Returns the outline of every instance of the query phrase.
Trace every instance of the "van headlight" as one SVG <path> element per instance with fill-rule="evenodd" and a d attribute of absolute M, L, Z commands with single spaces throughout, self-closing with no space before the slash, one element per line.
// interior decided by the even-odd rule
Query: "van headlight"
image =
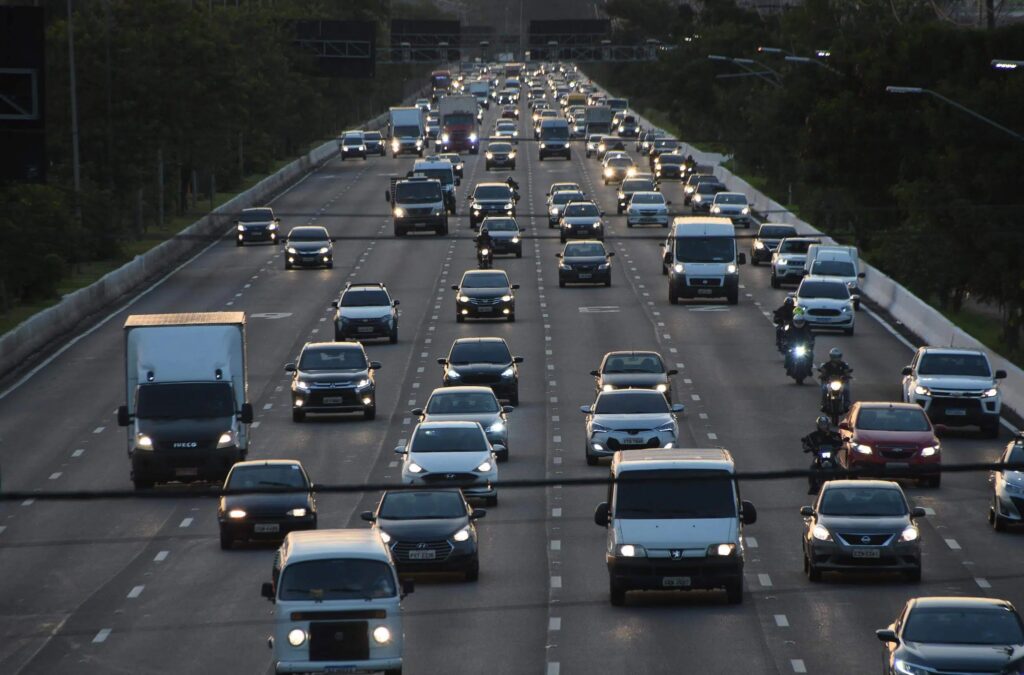
<path fill-rule="evenodd" d="M 153 449 L 153 441 L 151 437 L 146 434 L 140 433 L 136 435 L 136 448 L 145 450 L 149 450 Z"/>
<path fill-rule="evenodd" d="M 684 271 L 684 265 L 681 263 L 676 263 L 673 267 L 674 272 L 678 274 L 682 274 Z"/>
<path fill-rule="evenodd" d="M 707 554 L 708 557 L 727 557 L 733 555 L 736 551 L 736 545 L 729 543 L 723 543 L 719 544 L 714 544 L 708 547 Z"/>
<path fill-rule="evenodd" d="M 731 275 L 737 273 L 737 266 L 731 263 L 727 265 L 726 272 Z"/>
<path fill-rule="evenodd" d="M 448 143 L 450 139 L 450 137 L 448 133 L 444 133 L 441 135 L 441 139 L 442 143 Z"/>
<path fill-rule="evenodd" d="M 299 628 L 295 628 L 289 632 L 287 637 L 290 645 L 294 647 L 300 647 L 307 641 L 307 635 L 305 631 Z"/>
<path fill-rule="evenodd" d="M 616 547 L 616 556 L 626 558 L 646 557 L 646 551 L 644 547 L 639 545 L 625 544 L 621 544 Z"/>
<path fill-rule="evenodd" d="M 218 440 L 217 448 L 219 449 L 233 446 L 235 442 L 234 432 L 228 431 L 221 434 Z"/>
<path fill-rule="evenodd" d="M 379 644 L 386 644 L 391 641 L 392 635 L 390 629 L 387 627 L 382 625 L 377 627 L 373 630 L 372 634 L 374 641 Z"/>
<path fill-rule="evenodd" d="M 452 537 L 453 540 L 457 542 L 464 542 L 470 539 L 470 531 L 468 527 L 464 527 L 455 533 Z"/>

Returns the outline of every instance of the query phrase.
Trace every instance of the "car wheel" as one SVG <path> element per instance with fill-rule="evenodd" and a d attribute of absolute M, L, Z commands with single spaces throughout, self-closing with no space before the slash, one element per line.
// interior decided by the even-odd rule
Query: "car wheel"
<path fill-rule="evenodd" d="M 735 290 L 728 293 L 728 305 L 738 305 L 738 290 Z"/>
<path fill-rule="evenodd" d="M 398 339 L 398 329 L 397 324 L 392 330 L 389 336 L 389 343 L 393 344 L 397 343 Z"/>
<path fill-rule="evenodd" d="M 605 287 L 609 287 L 613 284 L 612 283 L 610 276 L 604 281 L 604 285 Z"/>
<path fill-rule="evenodd" d="M 457 323 L 462 323 L 465 321 L 465 317 L 460 314 L 456 314 L 456 319 Z"/>
<path fill-rule="evenodd" d="M 989 517 L 989 521 L 993 528 L 997 532 L 1003 532 L 1006 530 L 1008 522 L 1006 518 L 1000 515 L 997 509 L 995 498 L 994 497 L 992 506 L 990 508 Z"/>
<path fill-rule="evenodd" d="M 758 258 L 757 258 L 752 255 L 751 258 L 751 264 L 754 266 L 759 266 L 760 262 Z"/>
<path fill-rule="evenodd" d="M 465 573 L 465 580 L 471 582 L 476 582 L 479 578 L 479 559 L 474 559 L 470 566 Z"/>
<path fill-rule="evenodd" d="M 620 584 L 612 581 L 610 583 L 610 603 L 614 606 L 619 607 L 625 605 L 626 588 Z"/>
<path fill-rule="evenodd" d="M 334 341 L 337 342 L 341 342 L 345 341 L 345 337 L 344 333 L 341 332 L 336 329 L 334 332 Z"/>
<path fill-rule="evenodd" d="M 518 386 L 517 384 L 516 388 L 509 397 L 510 405 L 514 406 L 519 406 L 520 399 Z"/>
<path fill-rule="evenodd" d="M 922 573 L 922 569 L 920 565 L 906 573 L 905 576 L 908 581 L 916 583 L 921 581 Z"/>
<path fill-rule="evenodd" d="M 725 588 L 728 604 L 734 605 L 741 604 L 743 600 L 743 581 L 741 579 L 728 583 Z"/>
<path fill-rule="evenodd" d="M 780 288 L 780 283 L 777 277 L 773 274 L 772 273 L 770 280 L 770 284 L 773 289 L 777 289 Z"/>
<path fill-rule="evenodd" d="M 507 445 L 504 451 L 497 453 L 497 458 L 499 462 L 508 462 L 509 458 L 509 451 Z"/>
<path fill-rule="evenodd" d="M 804 570 L 809 581 L 813 582 L 817 582 L 821 581 L 821 571 L 812 564 L 806 554 L 804 556 Z"/>
<path fill-rule="evenodd" d="M 939 488 L 941 485 L 941 474 L 926 479 L 925 483 L 928 487 L 933 488 Z"/>
<path fill-rule="evenodd" d="M 292 414 L 292 418 L 294 423 L 300 423 L 304 421 L 305 417 L 305 411 L 298 409 L 293 409 Z"/>
<path fill-rule="evenodd" d="M 485 504 L 492 507 L 498 504 L 498 495 L 494 495 L 485 498 Z"/>
<path fill-rule="evenodd" d="M 363 414 L 364 420 L 370 421 L 375 419 L 376 415 L 376 409 L 375 404 L 365 409 Z"/>
<path fill-rule="evenodd" d="M 983 437 L 991 439 L 999 438 L 999 423 L 998 418 L 995 422 L 986 424 L 981 427 L 981 430 Z"/>
<path fill-rule="evenodd" d="M 230 534 L 223 528 L 221 528 L 219 536 L 220 542 L 220 548 L 223 550 L 229 550 L 233 548 L 233 540 Z"/>
<path fill-rule="evenodd" d="M 242 247 L 243 245 L 243 240 L 239 239 L 236 239 L 236 246 L 238 247 Z"/>
<path fill-rule="evenodd" d="M 678 294 L 675 289 L 673 285 L 669 282 L 668 293 L 668 299 L 671 305 L 678 305 Z"/>
<path fill-rule="evenodd" d="M 522 258 L 523 253 L 521 248 L 517 250 L 515 254 L 516 256 L 516 258 Z"/>
<path fill-rule="evenodd" d="M 510 313 L 507 317 L 507 321 L 510 323 L 515 322 L 515 315 L 514 313 Z"/>

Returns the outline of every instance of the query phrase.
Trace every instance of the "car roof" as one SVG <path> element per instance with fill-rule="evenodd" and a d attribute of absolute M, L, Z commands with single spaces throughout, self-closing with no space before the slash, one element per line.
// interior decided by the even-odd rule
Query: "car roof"
<path fill-rule="evenodd" d="M 465 385 L 461 386 L 449 386 L 436 388 L 431 392 L 430 397 L 435 395 L 456 394 L 490 394 L 494 395 L 493 389 L 486 386 L 474 386 Z"/>
<path fill-rule="evenodd" d="M 1008 601 L 1002 599 L 982 597 L 944 596 L 915 597 L 909 601 L 916 607 L 925 608 L 1004 608 L 1014 610 L 1013 605 Z"/>
<path fill-rule="evenodd" d="M 382 562 L 391 563 L 391 557 L 378 532 L 373 529 L 330 529 L 295 531 L 288 534 L 281 548 L 282 553 L 281 562 L 282 567 L 304 561 L 343 558 L 354 558 L 378 560 Z"/>
<path fill-rule="evenodd" d="M 862 488 L 885 489 L 893 489 L 902 492 L 902 488 L 896 481 L 872 479 L 842 479 L 838 480 L 827 480 L 822 486 L 828 489 L 855 489 Z"/>
<path fill-rule="evenodd" d="M 840 284 L 846 287 L 846 282 L 840 277 L 809 274 L 804 276 L 801 280 L 801 285 L 805 282 L 810 282 L 834 284 Z"/>
<path fill-rule="evenodd" d="M 746 194 L 741 192 L 733 192 L 727 191 L 725 192 L 721 192 L 716 195 L 716 199 L 722 196 L 739 196 L 745 199 L 747 198 Z"/>
<path fill-rule="evenodd" d="M 503 187 L 511 190 L 511 187 L 507 183 L 503 182 L 481 182 L 476 185 L 477 189 L 481 187 Z"/>
<path fill-rule="evenodd" d="M 926 346 L 918 348 L 920 352 L 930 354 L 942 354 L 957 355 L 972 354 L 984 356 L 987 358 L 987 354 L 984 351 L 971 349 L 966 349 Z"/>
<path fill-rule="evenodd" d="M 660 469 L 698 469 L 724 471 L 732 474 L 735 469 L 733 460 L 728 450 L 721 448 L 674 448 L 672 449 L 642 449 L 616 452 L 612 464 L 612 474 L 620 474 L 625 471 Z"/>
<path fill-rule="evenodd" d="M 362 351 L 366 351 L 360 342 L 354 341 L 323 341 L 321 342 L 307 342 L 302 349 L 304 350 L 328 348 L 340 348 L 338 347 Z"/>
<path fill-rule="evenodd" d="M 482 270 L 476 269 L 466 270 L 463 274 L 463 279 L 476 276 L 486 276 L 494 274 L 502 274 L 507 280 L 508 276 L 506 270 L 496 269 L 490 269 Z"/>
<path fill-rule="evenodd" d="M 240 468 L 244 468 L 262 466 L 291 466 L 296 465 L 300 467 L 302 466 L 301 462 L 296 459 L 262 459 L 258 460 L 251 460 L 235 462 L 230 469 L 233 471 Z"/>
<path fill-rule="evenodd" d="M 322 226 L 312 226 L 308 225 L 306 226 L 297 226 L 292 228 L 289 232 L 289 236 L 292 234 L 298 234 L 311 233 L 321 234 L 329 236 L 326 227 Z"/>
<path fill-rule="evenodd" d="M 770 227 L 783 228 L 787 228 L 791 229 L 795 234 L 796 230 L 795 226 L 788 224 L 784 223 L 764 222 L 759 226 L 759 233 L 762 228 Z"/>
<path fill-rule="evenodd" d="M 430 429 L 443 428 L 482 428 L 478 422 L 461 420 L 432 420 L 423 422 L 417 423 L 417 429 L 422 428 Z"/>
<path fill-rule="evenodd" d="M 858 401 L 854 404 L 861 409 L 882 409 L 887 408 L 909 410 L 923 411 L 920 405 L 913 403 L 896 402 L 886 401 Z"/>
<path fill-rule="evenodd" d="M 506 345 L 505 339 L 501 337 L 467 337 L 465 338 L 459 338 L 453 341 L 453 345 L 464 343 L 472 343 L 499 342 Z"/>
<path fill-rule="evenodd" d="M 604 359 L 614 356 L 654 356 L 662 360 L 660 353 L 653 351 L 631 350 L 618 350 L 605 353 Z M 627 392 L 631 390 L 623 390 Z"/>
<path fill-rule="evenodd" d="M 634 198 L 639 195 L 655 195 L 659 196 L 664 197 L 663 193 L 657 191 L 645 190 L 637 191 L 632 194 Z"/>

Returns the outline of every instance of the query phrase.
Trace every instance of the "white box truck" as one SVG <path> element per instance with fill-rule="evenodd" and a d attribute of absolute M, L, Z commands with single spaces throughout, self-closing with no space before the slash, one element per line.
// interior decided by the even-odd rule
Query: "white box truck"
<path fill-rule="evenodd" d="M 127 445 L 133 483 L 137 489 L 152 487 L 154 483 L 174 481 L 223 480 L 232 465 L 246 457 L 253 414 L 247 395 L 245 317 L 243 312 L 130 315 L 124 323 L 125 342 L 126 404 L 118 408 L 118 424 L 127 428 Z"/>
<path fill-rule="evenodd" d="M 613 111 L 608 106 L 587 106 L 585 113 L 585 121 L 586 129 L 585 134 L 588 136 L 592 134 L 610 134 Z"/>
<path fill-rule="evenodd" d="M 390 145 L 393 157 L 406 153 L 414 153 L 422 158 L 425 145 L 426 128 L 424 111 L 418 107 L 390 107 L 389 126 Z"/>

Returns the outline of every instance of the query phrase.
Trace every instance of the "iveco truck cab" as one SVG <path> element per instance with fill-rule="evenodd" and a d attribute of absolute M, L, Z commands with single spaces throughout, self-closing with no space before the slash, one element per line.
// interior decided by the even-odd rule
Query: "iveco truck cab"
<path fill-rule="evenodd" d="M 730 218 L 712 217 L 676 217 L 668 237 L 662 245 L 662 273 L 668 275 L 668 297 L 671 304 L 677 304 L 680 298 L 702 298 L 725 297 L 729 304 L 737 304 L 739 283 L 738 266 L 746 263 L 746 254 L 737 252 L 734 226 Z"/>

